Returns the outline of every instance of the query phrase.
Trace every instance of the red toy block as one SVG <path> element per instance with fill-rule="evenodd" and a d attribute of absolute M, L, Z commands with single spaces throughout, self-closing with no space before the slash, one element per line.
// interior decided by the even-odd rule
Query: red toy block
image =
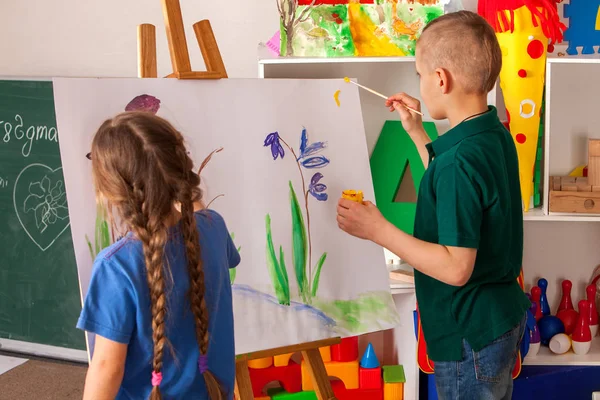
<path fill-rule="evenodd" d="M 274 366 L 262 369 L 253 369 L 249 368 L 250 377 L 252 385 L 254 397 L 264 396 L 263 389 L 270 382 L 276 381 L 289 393 L 294 393 L 302 391 L 301 365 L 290 361 L 288 366 L 274 367 Z"/>
<path fill-rule="evenodd" d="M 335 396 L 337 400 L 383 400 L 383 389 L 355 389 L 349 390 L 345 388 L 343 382 L 339 381 L 331 381 L 331 385 Z"/>
<path fill-rule="evenodd" d="M 359 370 L 359 387 L 362 389 L 382 389 L 382 380 L 381 367 L 369 369 L 360 367 Z"/>
<path fill-rule="evenodd" d="M 341 339 L 341 344 L 331 345 L 331 357 L 332 361 L 343 362 L 355 361 L 358 360 L 358 337 L 352 337 Z"/>

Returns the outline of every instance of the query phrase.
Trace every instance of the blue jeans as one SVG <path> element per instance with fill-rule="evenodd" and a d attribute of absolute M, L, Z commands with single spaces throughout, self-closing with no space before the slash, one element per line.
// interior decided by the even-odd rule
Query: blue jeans
<path fill-rule="evenodd" d="M 522 322 L 509 331 L 499 337 L 478 352 L 473 351 L 468 342 L 463 339 L 463 360 L 457 361 L 435 362 L 435 381 L 439 400 L 508 400 L 512 399 L 513 383 L 512 375 L 525 325 L 525 318 Z"/>

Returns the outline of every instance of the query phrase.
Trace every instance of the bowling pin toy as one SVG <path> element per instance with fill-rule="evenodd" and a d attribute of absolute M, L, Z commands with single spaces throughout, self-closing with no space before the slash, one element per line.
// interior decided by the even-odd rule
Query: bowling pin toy
<path fill-rule="evenodd" d="M 531 295 L 532 299 L 536 304 L 537 305 L 535 313 L 535 317 L 536 321 L 539 321 L 543 316 L 540 302 L 542 290 L 537 286 L 533 286 L 531 290 Z"/>
<path fill-rule="evenodd" d="M 595 301 L 596 295 L 596 285 L 588 285 L 586 289 L 587 295 L 587 300 L 590 305 L 590 320 L 589 322 L 591 333 L 592 338 L 596 336 L 598 332 L 599 320 L 598 316 L 598 312 Z"/>
<path fill-rule="evenodd" d="M 528 354 L 528 356 L 536 356 L 539 351 L 541 344 L 541 338 L 540 334 L 539 329 L 536 323 L 530 333 L 530 344 Z M 535 317 L 537 309 L 537 304 L 533 301 L 530 310 Z"/>
<path fill-rule="evenodd" d="M 562 296 L 557 313 L 563 310 L 574 309 L 571 297 L 572 283 L 570 280 L 564 279 L 561 284 L 562 288 Z"/>
<path fill-rule="evenodd" d="M 556 354 L 563 354 L 567 352 L 571 347 L 571 340 L 568 335 L 564 334 L 565 333 L 561 333 L 556 335 L 550 340 L 549 347 L 552 352 Z"/>
<path fill-rule="evenodd" d="M 576 327 L 572 335 L 572 341 L 573 351 L 578 355 L 583 355 L 588 353 L 590 349 L 592 337 L 589 325 L 591 307 L 587 300 L 582 300 L 578 303 L 579 309 L 579 316 Z"/>
<path fill-rule="evenodd" d="M 551 314 L 549 305 L 547 297 L 547 292 L 548 282 L 546 279 L 542 278 L 538 280 L 538 286 L 541 290 L 540 304 L 541 306 L 542 316 L 546 316 Z"/>

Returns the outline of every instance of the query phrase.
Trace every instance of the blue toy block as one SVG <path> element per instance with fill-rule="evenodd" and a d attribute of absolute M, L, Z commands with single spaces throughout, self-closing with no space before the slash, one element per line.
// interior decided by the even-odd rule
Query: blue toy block
<path fill-rule="evenodd" d="M 373 347 L 371 343 L 369 343 L 361 359 L 360 364 L 361 367 L 367 369 L 373 369 L 379 367 L 380 365 L 376 355 Z"/>
<path fill-rule="evenodd" d="M 594 46 L 600 46 L 600 0 L 570 0 L 570 4 L 564 4 L 564 17 L 569 19 L 569 26 L 564 34 L 564 38 L 568 43 L 568 47 L 566 51 L 569 55 L 578 55 L 578 47 L 582 47 L 582 54 L 595 54 Z"/>

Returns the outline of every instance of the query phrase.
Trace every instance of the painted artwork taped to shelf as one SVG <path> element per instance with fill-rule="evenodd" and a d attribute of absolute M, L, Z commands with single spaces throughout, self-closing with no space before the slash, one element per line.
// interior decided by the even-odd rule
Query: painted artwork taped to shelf
<path fill-rule="evenodd" d="M 446 6 L 453 1 L 447 0 L 276 0 L 280 17 L 281 46 L 280 51 L 282 56 L 317 57 L 384 56 L 414 56 L 415 44 L 423 29 L 429 22 L 443 14 Z"/>
<path fill-rule="evenodd" d="M 299 82 L 295 80 L 224 80 L 217 82 L 121 79 L 56 79 L 54 85 L 57 116 L 62 143 L 69 143 L 61 149 L 68 202 L 83 205 L 69 209 L 82 293 L 86 295 L 94 257 L 99 251 L 117 241 L 124 229 L 112 227 L 105 208 L 97 208 L 91 177 L 91 163 L 86 157 L 95 130 L 105 119 L 125 110 L 140 110 L 155 113 L 171 122 L 186 138 L 188 149 L 202 178 L 203 202 L 224 216 L 231 236 L 242 257 L 241 265 L 229 271 L 229 282 L 232 286 L 235 322 L 236 350 L 239 354 L 339 336 L 349 336 L 392 328 L 400 322 L 390 291 L 383 251 L 372 243 L 353 238 L 338 229 L 336 221 L 337 199 L 344 189 L 361 187 L 367 198 L 374 198 L 358 92 L 357 88 L 344 88 L 344 104 L 339 108 L 330 95 L 344 85 L 343 80 L 320 80 Z M 226 100 L 232 107 L 221 107 Z"/>

